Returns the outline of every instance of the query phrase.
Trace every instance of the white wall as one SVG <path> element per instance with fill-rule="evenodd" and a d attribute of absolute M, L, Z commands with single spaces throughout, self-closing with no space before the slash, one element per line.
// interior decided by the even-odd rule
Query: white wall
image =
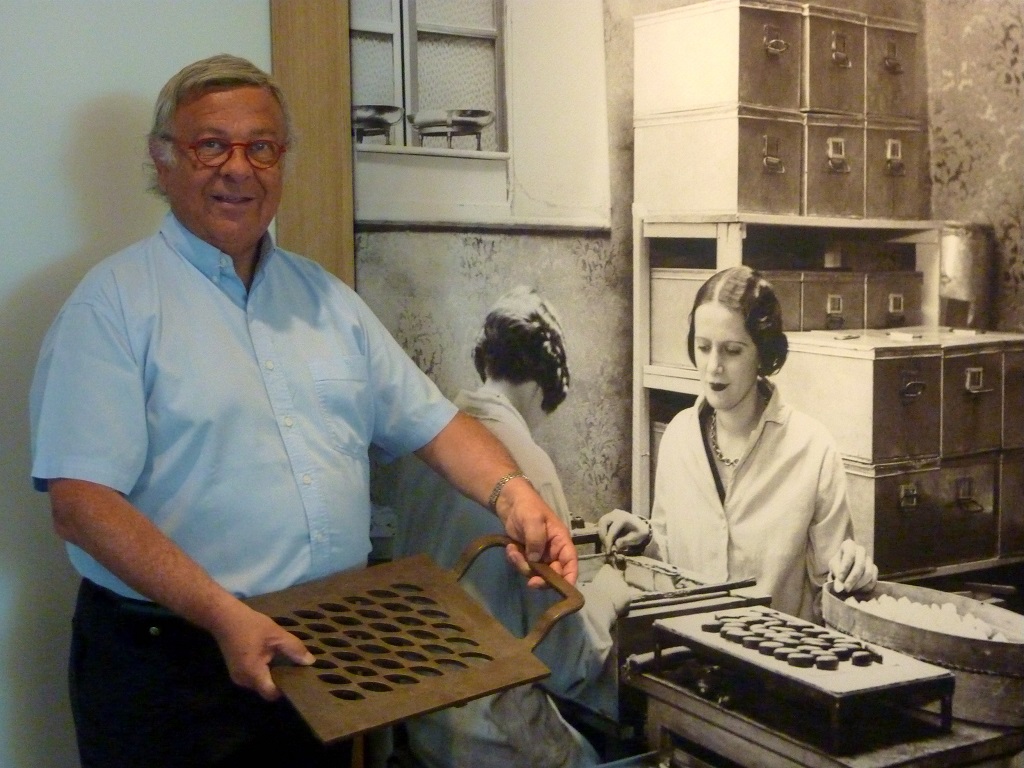
<path fill-rule="evenodd" d="M 51 529 L 46 496 L 30 490 L 27 392 L 40 341 L 59 306 L 86 270 L 104 256 L 152 232 L 163 213 L 163 203 L 145 192 L 144 151 L 153 100 L 162 84 L 185 63 L 219 52 L 243 55 L 266 69 L 271 65 L 268 0 L 0 0 L 0 416 L 0 765 L 4 768 L 68 768 L 78 765 L 66 692 L 66 657 L 75 578 Z"/>

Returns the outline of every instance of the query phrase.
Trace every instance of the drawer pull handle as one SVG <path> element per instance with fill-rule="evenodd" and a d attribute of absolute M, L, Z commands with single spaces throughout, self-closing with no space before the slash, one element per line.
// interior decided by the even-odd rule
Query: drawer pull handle
<path fill-rule="evenodd" d="M 762 136 L 763 142 L 763 165 L 766 173 L 779 174 L 784 174 L 786 171 L 786 167 L 780 156 L 781 140 L 777 137 L 766 134 Z"/>
<path fill-rule="evenodd" d="M 788 50 L 790 46 L 786 41 L 781 38 L 781 31 L 778 26 L 765 24 L 764 27 L 764 34 L 763 43 L 765 51 L 768 55 L 776 56 L 780 55 Z"/>
<path fill-rule="evenodd" d="M 834 65 L 843 68 L 852 68 L 852 63 L 847 52 L 847 38 L 845 34 L 833 31 L 832 35 L 831 50 L 831 58 Z"/>
<path fill-rule="evenodd" d="M 918 489 L 915 483 L 901 484 L 898 489 L 898 506 L 900 510 L 916 509 L 918 505 Z"/>
<path fill-rule="evenodd" d="M 970 394 L 984 394 L 994 392 L 993 388 L 984 386 L 984 368 L 980 367 L 969 367 L 965 369 L 965 377 L 964 390 Z"/>
<path fill-rule="evenodd" d="M 895 41 L 889 41 L 887 47 L 887 54 L 883 59 L 883 65 L 886 71 L 895 75 L 902 74 L 904 70 L 902 63 L 898 55 Z"/>
<path fill-rule="evenodd" d="M 918 380 L 911 380 L 904 383 L 900 390 L 900 396 L 902 400 L 906 402 L 914 400 L 922 396 L 926 390 L 926 383 Z"/>

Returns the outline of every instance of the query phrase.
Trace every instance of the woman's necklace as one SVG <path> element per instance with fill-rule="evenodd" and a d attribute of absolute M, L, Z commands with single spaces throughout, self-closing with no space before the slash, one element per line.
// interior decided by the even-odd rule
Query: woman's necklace
<path fill-rule="evenodd" d="M 739 460 L 738 458 L 729 459 L 724 456 L 718 443 L 717 428 L 717 411 L 712 411 L 709 430 L 709 437 L 713 451 L 717 459 L 726 466 L 731 468 L 737 465 Z"/>

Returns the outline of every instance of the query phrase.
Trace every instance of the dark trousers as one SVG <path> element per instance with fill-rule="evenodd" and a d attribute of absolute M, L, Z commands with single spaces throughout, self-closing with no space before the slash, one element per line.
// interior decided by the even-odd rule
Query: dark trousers
<path fill-rule="evenodd" d="M 213 637 L 154 604 L 126 599 L 83 579 L 75 610 L 69 666 L 69 687 L 82 768 L 252 768 L 263 765 L 278 768 L 350 768 L 351 743 L 347 742 L 324 748 L 284 698 L 272 703 L 233 683 Z"/>

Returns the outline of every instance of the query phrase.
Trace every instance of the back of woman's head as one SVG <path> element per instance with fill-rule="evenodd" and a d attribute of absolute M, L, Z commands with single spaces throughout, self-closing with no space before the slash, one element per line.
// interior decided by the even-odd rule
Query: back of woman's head
<path fill-rule="evenodd" d="M 758 350 L 760 375 L 766 376 L 776 373 L 784 364 L 788 351 L 788 342 L 783 331 L 782 308 L 773 287 L 761 274 L 746 265 L 724 269 L 714 274 L 698 289 L 690 314 L 687 347 L 691 362 L 695 363 L 694 346 L 695 333 L 694 322 L 695 311 L 702 304 L 716 302 L 736 312 L 743 318 L 745 327 Z"/>
<path fill-rule="evenodd" d="M 566 399 L 570 378 L 567 363 L 562 328 L 553 307 L 534 290 L 526 286 L 518 286 L 501 297 L 489 311 L 473 351 L 474 365 L 482 380 L 493 379 L 517 384 L 532 381 L 540 386 L 543 394 L 542 409 L 549 414 Z"/>

